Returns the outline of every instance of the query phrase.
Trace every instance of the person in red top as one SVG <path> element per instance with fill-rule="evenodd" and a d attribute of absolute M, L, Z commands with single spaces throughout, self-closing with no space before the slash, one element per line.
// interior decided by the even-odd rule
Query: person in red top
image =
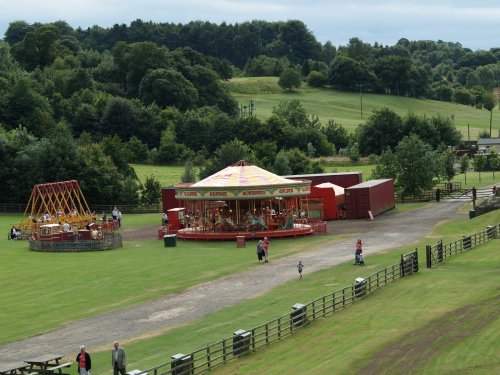
<path fill-rule="evenodd" d="M 358 239 L 355 246 L 355 265 L 360 264 L 360 257 L 362 253 L 362 247 L 363 243 L 361 239 Z"/>
<path fill-rule="evenodd" d="M 80 351 L 76 357 L 76 361 L 78 365 L 79 373 L 81 375 L 90 375 L 91 365 L 91 360 L 90 356 L 86 351 L 86 349 L 84 345 L 80 346 Z"/>
<path fill-rule="evenodd" d="M 269 250 L 270 242 L 267 237 L 264 237 L 263 242 L 263 244 L 265 260 L 266 264 L 268 262 Z"/>

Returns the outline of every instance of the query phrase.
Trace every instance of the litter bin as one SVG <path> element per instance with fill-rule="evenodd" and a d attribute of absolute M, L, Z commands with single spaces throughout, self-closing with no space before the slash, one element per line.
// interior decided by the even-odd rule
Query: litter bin
<path fill-rule="evenodd" d="M 491 225 L 486 227 L 486 232 L 488 239 L 492 239 L 496 238 L 496 226 L 491 226 Z"/>
<path fill-rule="evenodd" d="M 176 234 L 172 234 L 168 235 L 164 235 L 163 240 L 164 238 L 164 246 L 167 247 L 176 247 Z"/>
<path fill-rule="evenodd" d="M 249 351 L 251 338 L 251 332 L 249 332 L 241 329 L 234 332 L 233 333 L 233 356 L 237 356 L 245 353 Z"/>
<path fill-rule="evenodd" d="M 467 249 L 471 248 L 471 236 L 463 236 L 462 245 L 463 243 L 463 249 Z"/>
<path fill-rule="evenodd" d="M 354 294 L 355 298 L 359 298 L 364 296 L 365 294 L 366 296 L 366 289 L 367 283 L 366 279 L 359 277 L 355 279 L 354 290 Z"/>
<path fill-rule="evenodd" d="M 290 318 L 292 322 L 293 326 L 299 326 L 307 322 L 307 309 L 306 305 L 299 303 L 297 303 L 292 306 L 292 311 L 290 315 Z"/>
<path fill-rule="evenodd" d="M 194 366 L 193 355 L 187 355 L 180 353 L 171 356 L 171 365 L 172 375 L 186 375 L 194 373 Z"/>
<path fill-rule="evenodd" d="M 236 236 L 237 249 L 238 248 L 244 248 L 246 245 L 245 240 L 245 236 Z"/>
<path fill-rule="evenodd" d="M 475 210 L 470 210 L 469 213 L 469 218 L 471 219 L 475 218 L 476 214 Z"/>

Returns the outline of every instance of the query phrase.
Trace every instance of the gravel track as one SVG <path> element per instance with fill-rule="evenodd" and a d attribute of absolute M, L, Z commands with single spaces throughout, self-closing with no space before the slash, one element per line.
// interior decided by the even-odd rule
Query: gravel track
<path fill-rule="evenodd" d="M 271 289 L 297 278 L 295 266 L 299 257 L 295 255 L 272 261 L 272 251 L 270 264 L 258 265 L 254 268 L 237 274 L 194 286 L 182 292 L 165 296 L 161 298 L 91 318 L 73 322 L 49 332 L 6 344 L 0 346 L 0 363 L 12 362 L 49 353 L 74 354 L 81 343 L 94 350 L 103 346 L 110 347 L 113 340 L 117 339 L 124 342 L 157 334 L 180 324 L 184 324 L 262 293 L 262 289 L 257 291 L 253 286 L 255 278 L 261 280 L 261 284 Z M 365 254 L 381 252 L 387 249 L 401 246 L 406 252 L 411 249 L 407 245 L 426 235 L 431 228 L 441 221 L 465 216 L 456 212 L 464 203 L 453 201 L 430 204 L 428 207 L 405 213 L 382 215 L 372 221 L 364 220 L 350 220 L 329 222 L 329 233 L 354 233 L 352 237 L 324 248 L 305 252 L 299 256 L 306 266 L 305 275 L 320 270 L 329 268 L 343 262 L 352 260 L 355 239 L 360 236 L 366 244 Z M 132 232 L 125 231 L 125 238 L 134 238 Z"/>

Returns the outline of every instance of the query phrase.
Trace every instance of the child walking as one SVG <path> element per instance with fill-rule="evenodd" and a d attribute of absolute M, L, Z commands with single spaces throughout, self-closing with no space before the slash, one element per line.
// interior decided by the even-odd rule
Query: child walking
<path fill-rule="evenodd" d="M 297 265 L 297 267 L 300 277 L 299 277 L 301 280 L 302 276 L 302 272 L 305 267 L 302 263 L 301 259 Z"/>

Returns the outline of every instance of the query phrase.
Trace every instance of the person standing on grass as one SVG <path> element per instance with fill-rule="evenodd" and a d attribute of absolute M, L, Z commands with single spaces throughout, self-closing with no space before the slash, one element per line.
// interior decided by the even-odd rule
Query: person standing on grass
<path fill-rule="evenodd" d="M 119 343 L 118 341 L 114 341 L 113 346 L 114 347 L 112 351 L 112 358 L 113 374 L 116 375 L 119 373 L 122 375 L 126 375 L 126 356 L 125 351 L 121 346 L 120 348 Z"/>
<path fill-rule="evenodd" d="M 359 264 L 359 257 L 362 253 L 362 247 L 363 243 L 361 239 L 358 239 L 355 246 L 355 265 Z"/>
<path fill-rule="evenodd" d="M 76 358 L 76 362 L 78 365 L 78 370 L 79 368 L 78 374 L 81 375 L 90 375 L 91 371 L 91 360 L 90 356 L 86 351 L 86 349 L 84 345 L 80 346 L 80 351 L 77 356 Z"/>
<path fill-rule="evenodd" d="M 262 240 L 259 240 L 258 245 L 257 243 L 256 251 L 258 259 L 258 263 L 262 263 L 265 252 L 263 242 Z"/>
<path fill-rule="evenodd" d="M 266 264 L 268 262 L 269 250 L 270 242 L 267 237 L 264 237 L 263 241 L 264 255 L 265 260 Z"/>
<path fill-rule="evenodd" d="M 300 277 L 299 277 L 301 280 L 302 276 L 302 272 L 305 267 L 304 265 L 303 265 L 301 260 L 300 259 L 298 265 L 297 263 L 297 267 Z"/>

